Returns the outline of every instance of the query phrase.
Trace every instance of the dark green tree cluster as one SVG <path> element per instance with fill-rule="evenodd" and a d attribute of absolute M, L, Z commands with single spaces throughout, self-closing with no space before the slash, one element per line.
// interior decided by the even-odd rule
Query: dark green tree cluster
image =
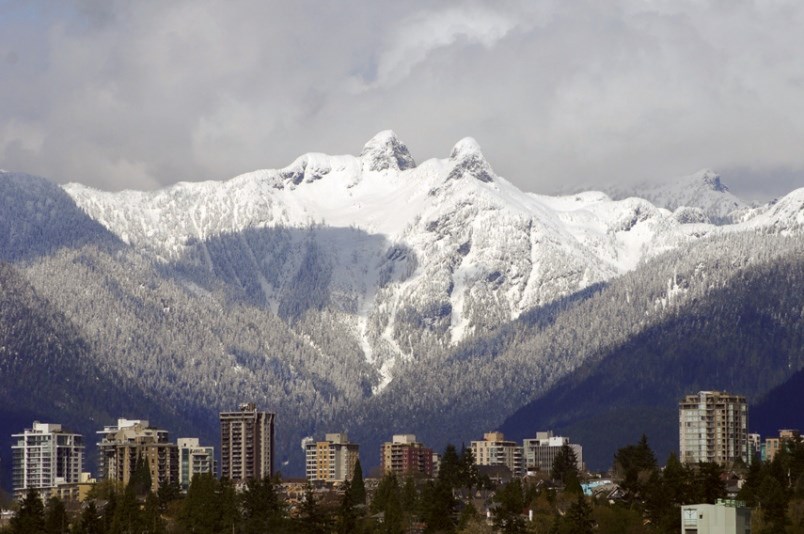
<path fill-rule="evenodd" d="M 783 446 L 770 462 L 754 462 L 749 469 L 745 482 L 738 496 L 750 506 L 755 508 L 755 531 L 761 534 L 775 532 L 787 532 L 804 533 L 804 440 L 800 438 L 783 441 Z"/>

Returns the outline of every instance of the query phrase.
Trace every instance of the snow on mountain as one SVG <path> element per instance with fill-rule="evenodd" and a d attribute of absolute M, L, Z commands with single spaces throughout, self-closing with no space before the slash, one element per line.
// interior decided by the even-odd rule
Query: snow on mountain
<path fill-rule="evenodd" d="M 691 175 L 679 178 L 670 183 L 659 185 L 642 185 L 629 190 L 621 189 L 612 192 L 615 197 L 637 196 L 646 199 L 655 205 L 675 212 L 682 207 L 691 208 L 699 208 L 712 223 L 719 224 L 735 222 L 745 210 L 749 210 L 750 206 L 730 192 L 728 187 L 722 183 L 720 176 L 712 170 L 704 169 Z M 685 209 L 679 216 L 684 219 L 691 213 Z"/>
<path fill-rule="evenodd" d="M 641 261 L 718 230 L 697 212 L 683 216 L 635 197 L 616 201 L 597 191 L 555 198 L 525 193 L 495 174 L 474 139 L 459 140 L 447 159 L 430 159 L 417 165 L 403 143 L 389 130 L 370 139 L 359 156 L 307 153 L 283 169 L 254 171 L 223 182 L 181 183 L 161 191 L 106 193 L 73 183 L 64 188 L 83 210 L 126 243 L 159 261 L 178 276 L 221 281 L 292 322 L 308 316 L 310 310 L 330 310 L 343 322 L 343 331 L 353 335 L 383 377 L 378 390 L 388 383 L 398 358 L 426 358 L 429 351 L 490 330 L 528 310 L 635 268 Z M 716 203 L 713 196 L 727 194 L 716 178 L 704 172 L 696 181 L 711 185 L 697 190 L 707 196 L 705 211 L 725 215 L 725 203 Z M 753 228 L 790 214 L 779 209 L 752 218 Z M 665 189 L 664 206 L 687 200 Z"/>
<path fill-rule="evenodd" d="M 804 188 L 800 188 L 779 199 L 763 206 L 746 211 L 743 215 L 741 224 L 734 226 L 742 228 L 758 229 L 767 232 L 787 235 L 801 233 L 804 229 Z"/>
<path fill-rule="evenodd" d="M 104 228 L 85 214 L 60 187 L 42 178 L 20 173 L 0 171 L 0 259 L 11 261 L 22 259 L 29 259 L 50 254 L 63 247 L 79 247 L 87 243 L 111 245 L 117 240 Z"/>

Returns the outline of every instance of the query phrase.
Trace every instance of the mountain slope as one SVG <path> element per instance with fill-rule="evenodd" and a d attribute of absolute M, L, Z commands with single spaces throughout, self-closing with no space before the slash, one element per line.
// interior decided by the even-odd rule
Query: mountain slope
<path fill-rule="evenodd" d="M 111 246 L 117 243 L 117 239 L 105 228 L 82 211 L 62 188 L 44 179 L 25 174 L 0 171 L 0 245 L 0 258 L 9 261 L 23 260 L 49 254 L 63 247 L 75 248 L 90 243 L 100 246 Z"/>
<path fill-rule="evenodd" d="M 364 431 L 360 438 L 366 441 L 390 433 L 390 428 L 412 429 L 432 443 L 444 443 L 446 437 L 459 442 L 479 438 L 483 432 L 498 427 L 506 417 L 520 407 L 549 394 L 562 378 L 594 365 L 641 336 L 653 339 L 652 334 L 672 325 L 673 318 L 695 309 L 696 303 L 712 303 L 711 325 L 732 320 L 732 302 L 741 302 L 740 291 L 749 287 L 739 282 L 745 271 L 778 262 L 793 261 L 804 256 L 804 244 L 800 238 L 743 233 L 702 240 L 660 257 L 608 283 L 551 306 L 536 309 L 488 337 L 468 340 L 453 351 L 424 366 L 406 365 L 387 389 L 373 401 L 365 413 L 358 412 Z M 768 374 L 755 373 L 748 378 L 757 382 L 755 391 L 764 392 L 801 366 L 803 359 L 798 345 L 800 330 L 793 329 L 782 337 L 798 359 L 782 362 L 771 359 L 759 363 Z M 787 292 L 787 276 L 781 276 L 768 282 L 775 286 L 772 294 Z M 625 380 L 621 387 L 626 391 L 639 391 L 639 385 Z M 534 420 L 528 434 L 541 429 L 548 423 Z M 606 406 L 607 399 L 597 399 L 584 409 Z M 734 287 L 734 296 L 719 292 L 722 287 Z M 388 412 L 393 414 L 392 426 L 384 418 Z M 774 302 L 769 299 L 764 305 L 772 310 Z M 635 370 L 642 364 L 637 360 L 631 360 Z"/>
<path fill-rule="evenodd" d="M 0 437 L 1 457 L 10 458 L 10 434 L 30 427 L 32 420 L 59 422 L 85 435 L 90 444 L 96 430 L 120 417 L 142 414 L 152 414 L 175 432 L 186 432 L 194 428 L 190 422 L 177 417 L 172 406 L 150 398 L 133 382 L 126 380 L 114 369 L 109 369 L 96 354 L 75 325 L 35 291 L 22 274 L 8 264 L 0 262 L 0 405 L 4 431 Z M 6 488 L 10 475 L 11 461 L 3 462 L 3 478 Z M 94 456 L 87 456 L 89 465 L 94 465 Z"/>
<path fill-rule="evenodd" d="M 780 429 L 793 429 L 804 430 L 804 411 L 790 408 L 804 406 L 804 368 L 795 373 L 786 381 L 773 389 L 750 406 L 749 415 L 750 431 L 760 433 L 763 438 L 777 436 Z"/>
<path fill-rule="evenodd" d="M 598 361 L 591 361 L 563 379 L 547 394 L 517 411 L 501 427 L 511 437 L 525 437 L 540 429 L 553 428 L 571 435 L 585 445 L 584 457 L 596 469 L 608 468 L 616 448 L 636 439 L 642 431 L 647 433 L 659 457 L 664 458 L 678 447 L 677 404 L 683 395 L 701 390 L 729 390 L 754 400 L 804 366 L 804 260 L 798 252 L 744 269 L 704 297 L 683 305 L 664 320 L 601 355 Z M 617 427 L 617 434 L 605 431 Z M 759 421 L 751 415 L 752 426 Z"/>
<path fill-rule="evenodd" d="M 390 382 L 394 365 L 406 359 L 423 359 L 469 336 L 485 333 L 531 309 L 626 272 L 646 259 L 706 234 L 712 227 L 680 224 L 671 214 L 637 198 L 616 202 L 598 192 L 557 198 L 526 194 L 496 175 L 473 139 L 458 142 L 447 159 L 432 159 L 417 165 L 393 132 L 382 132 L 367 143 L 359 157 L 306 154 L 284 169 L 253 172 L 225 182 L 187 183 L 152 193 L 103 193 L 73 184 L 65 188 L 83 210 L 133 248 L 161 263 L 165 272 L 174 272 L 207 288 L 223 279 L 234 296 L 270 309 L 289 322 L 303 320 L 307 312 L 333 314 L 363 351 L 364 358 L 380 372 L 378 391 Z"/>
<path fill-rule="evenodd" d="M 55 238 L 37 254 L 25 255 L 25 247 L 0 249 L 52 313 L 62 317 L 85 346 L 78 361 L 64 359 L 65 365 L 98 369 L 92 380 L 107 385 L 95 401 L 103 404 L 119 382 L 131 385 L 141 400 L 132 400 L 133 417 L 148 417 L 165 427 L 176 417 L 214 444 L 218 410 L 251 400 L 278 414 L 278 455 L 291 462 L 284 471 L 297 474 L 304 468 L 298 440 L 307 435 L 345 429 L 363 445 L 367 467 L 376 464 L 377 444 L 395 432 L 414 432 L 438 449 L 451 441 L 475 439 L 527 403 L 548 395 L 563 379 L 669 324 L 678 312 L 715 298 L 745 271 L 802 254 L 804 188 L 769 206 L 749 211 L 742 222 L 718 227 L 633 197 L 618 202 L 597 191 L 556 198 L 524 193 L 496 175 L 473 140 L 460 140 L 448 158 L 417 163 L 396 136 L 385 131 L 367 143 L 360 156 L 303 155 L 285 169 L 260 171 L 218 183 L 182 184 L 157 192 L 102 193 L 77 185 L 68 186 L 70 214 L 101 229 L 97 243 L 91 231 L 66 245 Z M 757 391 L 767 389 L 796 369 L 770 359 Z M 72 417 L 71 407 L 50 406 L 50 418 Z M 23 202 L 26 217 L 37 217 L 44 205 Z M 732 309 L 712 302 L 716 321 Z M 170 407 L 170 414 L 149 407 L 157 403 Z M 15 414 L 30 413 L 22 401 Z"/>

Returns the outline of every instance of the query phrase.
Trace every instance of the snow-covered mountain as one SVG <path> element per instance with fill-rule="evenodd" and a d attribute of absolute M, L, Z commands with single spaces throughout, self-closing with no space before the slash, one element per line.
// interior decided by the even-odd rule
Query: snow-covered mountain
<path fill-rule="evenodd" d="M 294 322 L 311 311 L 324 310 L 334 313 L 360 345 L 366 359 L 382 372 L 381 388 L 391 379 L 393 366 L 400 359 L 422 359 L 435 347 L 444 347 L 518 317 L 523 312 L 633 269 L 641 262 L 703 236 L 724 230 L 706 222 L 714 215 L 725 216 L 727 207 L 744 208 L 709 171 L 687 178 L 687 187 L 662 189 L 654 197 L 676 213 L 635 197 L 617 201 L 598 191 L 553 198 L 524 192 L 494 173 L 474 139 L 459 140 L 447 159 L 432 159 L 417 165 L 404 144 L 389 130 L 370 139 L 359 156 L 306 153 L 284 169 L 255 171 L 224 182 L 181 183 L 161 191 L 106 193 L 73 183 L 64 188 L 87 214 L 124 242 L 197 283 L 223 279 L 234 291 Z M 779 202 L 793 205 L 789 210 L 773 209 L 746 218 L 750 227 L 787 228 L 801 202 L 800 195 Z M 707 209 L 705 214 L 680 207 L 692 205 Z"/>
<path fill-rule="evenodd" d="M 720 175 L 709 169 L 703 169 L 695 173 L 660 185 L 647 184 L 629 189 L 618 188 L 610 190 L 613 198 L 623 198 L 634 196 L 646 199 L 656 206 L 677 212 L 677 218 L 683 221 L 702 220 L 716 224 L 726 224 L 737 221 L 751 207 L 732 193 L 722 181 Z"/>
<path fill-rule="evenodd" d="M 616 201 L 600 191 L 553 197 L 523 192 L 495 173 L 473 139 L 460 140 L 448 157 L 417 163 L 393 132 L 381 132 L 356 156 L 303 155 L 284 169 L 255 171 L 224 182 L 182 183 L 160 191 L 105 193 L 74 184 L 63 187 L 24 174 L 0 173 L 0 256 L 37 297 L 37 307 L 64 323 L 46 338 L 59 341 L 69 329 L 76 338 L 71 358 L 88 361 L 110 389 L 128 383 L 143 410 L 158 404 L 161 418 L 191 421 L 214 440 L 218 411 L 248 398 L 283 415 L 280 455 L 297 455 L 300 437 L 344 427 L 374 452 L 388 434 L 408 428 L 440 447 L 449 439 L 467 440 L 500 423 L 506 415 L 551 390 L 566 374 L 591 368 L 608 354 L 629 353 L 632 340 L 645 335 L 672 352 L 678 343 L 664 344 L 664 324 L 731 325 L 726 338 L 746 331 L 744 322 L 764 333 L 765 323 L 738 308 L 735 316 L 722 316 L 742 298 L 748 311 L 755 304 L 741 277 L 751 269 L 772 269 L 758 279 L 775 291 L 791 287 L 786 265 L 800 265 L 804 212 L 804 188 L 766 206 L 744 210 L 738 222 L 715 225 L 701 207 L 685 206 L 670 210 L 634 196 Z M 798 365 L 799 338 L 783 329 L 800 324 L 799 301 L 780 307 L 783 328 L 777 340 L 792 353 L 772 354 L 786 362 L 783 370 L 767 355 L 755 356 L 764 389 Z M 0 335 L 16 336 L 28 374 L 62 356 L 28 357 L 41 350 L 18 332 L 41 330 L 29 315 L 10 313 Z M 721 297 L 719 291 L 728 286 L 746 295 Z M 698 313 L 692 308 L 707 301 L 715 310 Z M 642 370 L 665 376 L 656 365 Z M 0 297 L 15 284 L 0 284 Z M 40 417 L 60 418 L 58 410 Z M 700 342 L 695 351 L 712 350 Z M 89 432 L 98 422 L 85 420 Z"/>
<path fill-rule="evenodd" d="M 367 143 L 359 157 L 305 154 L 284 169 L 257 171 L 224 182 L 182 183 L 162 191 L 106 193 L 75 184 L 64 187 L 82 209 L 124 242 L 197 281 L 210 277 L 222 280 L 289 320 L 298 319 L 311 309 L 328 309 L 336 312 L 360 342 L 366 358 L 382 369 L 386 382 L 397 357 L 420 358 L 432 345 L 445 346 L 518 317 L 522 312 L 632 269 L 641 261 L 697 237 L 703 230 L 680 224 L 671 214 L 637 198 L 614 202 L 601 192 L 554 198 L 524 193 L 494 173 L 474 139 L 458 141 L 448 159 L 430 159 L 417 166 L 405 146 L 392 132 L 382 132 Z"/>

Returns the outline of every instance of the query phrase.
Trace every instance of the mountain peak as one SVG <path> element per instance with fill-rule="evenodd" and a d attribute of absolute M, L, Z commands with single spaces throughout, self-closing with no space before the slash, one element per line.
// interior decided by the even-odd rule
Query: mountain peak
<path fill-rule="evenodd" d="M 469 175 L 483 182 L 488 183 L 492 182 L 495 175 L 491 167 L 485 158 L 477 141 L 469 136 L 460 140 L 453 148 L 450 155 L 450 160 L 455 161 L 455 166 L 448 176 L 448 179 L 460 179 L 465 175 Z"/>
<path fill-rule="evenodd" d="M 691 183 L 704 185 L 706 189 L 724 193 L 729 191 L 729 188 L 721 182 L 721 178 L 719 174 L 710 169 L 702 169 L 689 177 Z"/>
<path fill-rule="evenodd" d="M 465 137 L 456 143 L 453 148 L 450 155 L 450 159 L 456 160 L 465 158 L 469 156 L 476 155 L 484 159 L 480 146 L 474 138 L 470 137 Z"/>
<path fill-rule="evenodd" d="M 365 169 L 371 171 L 380 171 L 388 169 L 403 170 L 415 168 L 416 164 L 407 147 L 397 136 L 392 130 L 384 130 L 377 134 L 365 144 L 361 153 L 361 157 Z"/>

